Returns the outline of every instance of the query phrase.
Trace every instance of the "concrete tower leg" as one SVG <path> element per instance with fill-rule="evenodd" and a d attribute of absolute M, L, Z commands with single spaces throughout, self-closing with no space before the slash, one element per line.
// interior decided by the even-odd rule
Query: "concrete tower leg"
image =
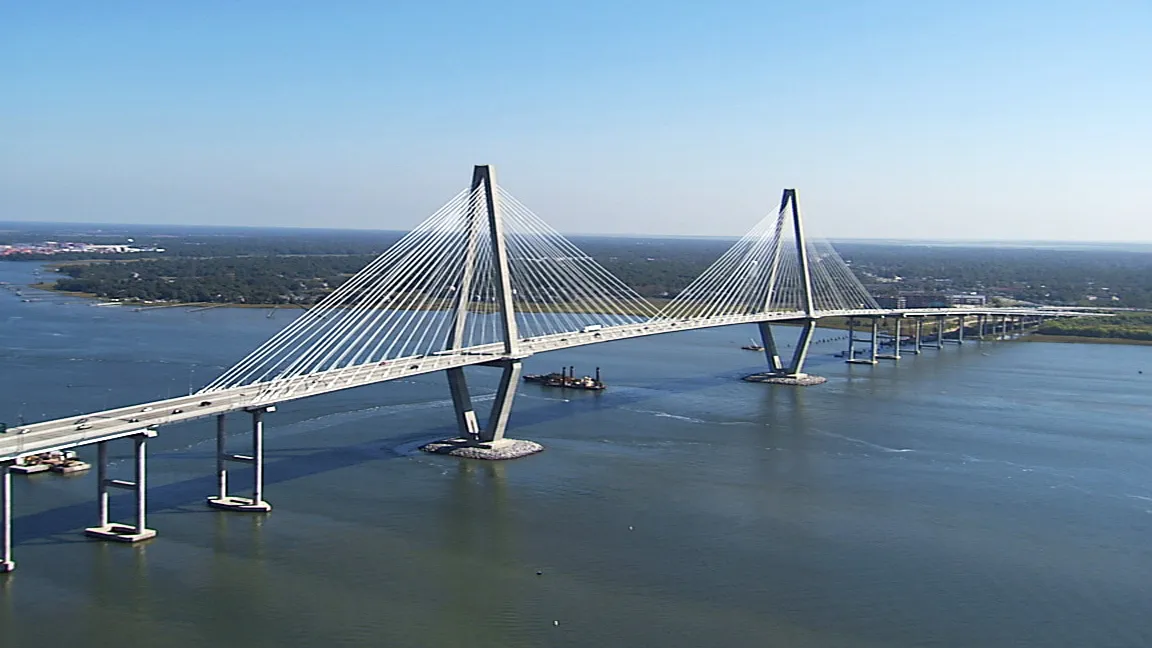
<path fill-rule="evenodd" d="M 12 518 L 11 477 L 10 469 L 12 462 L 0 462 L 0 574 L 14 571 L 16 564 L 13 558 L 12 537 Z"/>
<path fill-rule="evenodd" d="M 817 320 L 813 319 L 809 319 L 803 324 L 800 336 L 797 342 L 790 366 L 784 369 L 789 377 L 804 377 L 803 368 L 817 324 Z"/>
<path fill-rule="evenodd" d="M 759 329 L 769 367 L 769 374 L 776 377 L 787 378 L 804 378 L 803 369 L 817 323 L 816 319 L 809 319 L 804 322 L 789 364 L 785 365 L 782 361 L 769 322 L 759 322 Z"/>
<path fill-rule="evenodd" d="M 457 367 L 446 371 L 460 435 L 462 439 L 480 440 L 480 430 L 463 367 Z"/>
<path fill-rule="evenodd" d="M 157 434 L 150 430 L 131 437 L 134 443 L 134 481 L 107 478 L 107 455 L 106 442 L 98 443 L 97 473 L 98 503 L 98 526 L 86 528 L 85 533 L 90 537 L 106 540 L 132 543 L 155 537 L 156 531 L 146 527 L 146 442 Z M 131 525 L 109 522 L 109 487 L 131 490 L 135 493 L 135 523 Z"/>
<path fill-rule="evenodd" d="M 914 343 L 913 352 L 918 355 L 922 353 L 922 341 L 923 319 L 924 318 L 918 317 L 915 320 Z"/>
<path fill-rule="evenodd" d="M 784 369 L 774 337 L 771 327 L 770 322 L 759 322 L 758 327 L 770 373 L 776 374 L 780 374 L 784 373 Z"/>
<path fill-rule="evenodd" d="M 226 451 L 225 425 L 224 415 L 219 415 L 217 419 L 217 460 L 218 494 L 207 498 L 207 504 L 213 508 L 224 510 L 247 512 L 268 512 L 273 508 L 263 497 L 264 474 L 263 439 L 263 414 L 275 412 L 276 407 L 272 405 L 246 410 L 251 414 L 252 455 L 233 454 Z M 226 462 L 247 463 L 252 465 L 253 469 L 252 493 L 250 497 L 234 496 L 227 494 L 227 481 Z"/>
<path fill-rule="evenodd" d="M 511 360 L 503 363 L 503 371 L 499 385 L 496 392 L 490 416 L 484 429 L 480 434 L 480 441 L 484 443 L 494 443 L 502 441 L 521 373 L 522 365 L 521 360 Z"/>
<path fill-rule="evenodd" d="M 962 314 L 958 316 L 958 325 L 957 340 L 957 344 L 964 344 L 964 331 L 966 324 L 967 316 Z"/>

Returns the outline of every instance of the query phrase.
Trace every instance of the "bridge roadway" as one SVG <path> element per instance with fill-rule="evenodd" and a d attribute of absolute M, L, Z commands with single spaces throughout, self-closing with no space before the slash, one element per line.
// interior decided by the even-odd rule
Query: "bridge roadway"
<path fill-rule="evenodd" d="M 0 435 L 0 462 L 33 454 L 91 444 L 139 434 L 143 430 L 231 412 L 253 409 L 341 390 L 459 367 L 496 363 L 509 358 L 524 358 L 538 353 L 591 344 L 680 331 L 751 323 L 808 320 L 803 311 L 764 314 L 728 315 L 679 320 L 651 320 L 587 332 L 564 333 L 520 340 L 515 355 L 504 354 L 503 343 L 470 347 L 460 350 L 394 359 L 379 363 L 342 368 L 301 376 L 255 383 L 239 387 L 210 391 L 18 426 Z M 1058 309 L 1016 308 L 974 309 L 962 308 L 821 311 L 813 318 L 844 317 L 911 317 L 995 315 L 1045 317 L 1077 316 L 1083 313 Z"/>

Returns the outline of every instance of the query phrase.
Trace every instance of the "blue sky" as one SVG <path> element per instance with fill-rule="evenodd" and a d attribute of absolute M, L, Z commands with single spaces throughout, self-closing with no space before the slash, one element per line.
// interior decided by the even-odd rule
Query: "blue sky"
<path fill-rule="evenodd" d="M 811 226 L 832 237 L 1094 240 L 1152 240 L 1152 5 L 1143 0 L 1091 2 L 764 1 L 696 2 L 364 1 L 38 1 L 0 5 L 0 220 L 313 226 L 393 229 L 412 227 L 467 183 L 474 163 L 496 163 L 503 186 L 563 232 L 739 235 L 773 207 L 783 186 L 796 186 Z"/>

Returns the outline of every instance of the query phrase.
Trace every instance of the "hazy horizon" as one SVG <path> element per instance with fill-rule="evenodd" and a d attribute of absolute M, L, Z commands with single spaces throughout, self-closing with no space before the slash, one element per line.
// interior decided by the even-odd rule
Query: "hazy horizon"
<path fill-rule="evenodd" d="M 548 5 L 516 0 L 485 3 L 278 4 L 101 2 L 57 0 L 8 6 L 0 23 L 0 54 L 6 61 L 6 101 L 0 105 L 0 220 L 84 222 L 106 221 L 402 229 L 413 227 L 468 184 L 473 163 L 494 163 L 504 186 L 555 228 L 578 233 L 738 237 L 778 204 L 781 187 L 796 187 L 810 225 L 830 238 L 1104 241 L 1152 240 L 1152 120 L 1152 86 L 1141 81 L 1152 67 L 1152 4 L 1124 1 L 1101 7 L 1031 0 L 946 5 L 905 0 L 865 5 L 838 2 L 805 4 L 734 0 L 723 5 L 591 2 Z"/>
<path fill-rule="evenodd" d="M 0 233 L 29 226 L 48 227 L 75 227 L 76 233 L 103 236 L 147 236 L 150 229 L 178 231 L 183 228 L 213 232 L 239 231 L 243 232 L 264 231 L 283 231 L 303 234 L 310 231 L 333 232 L 407 233 L 409 229 L 381 229 L 346 227 L 337 227 L 221 225 L 206 225 L 183 223 L 93 223 L 58 221 L 0 221 Z M 827 239 L 833 243 L 885 245 L 976 247 L 1071 248 L 1131 248 L 1152 252 L 1152 241 L 1069 241 L 1034 239 L 1008 240 L 976 239 L 917 239 L 832 237 Z M 565 237 L 576 238 L 674 239 L 697 240 L 736 240 L 742 235 L 686 235 L 651 233 L 561 232 Z M 132 232 L 133 228 L 141 231 Z"/>

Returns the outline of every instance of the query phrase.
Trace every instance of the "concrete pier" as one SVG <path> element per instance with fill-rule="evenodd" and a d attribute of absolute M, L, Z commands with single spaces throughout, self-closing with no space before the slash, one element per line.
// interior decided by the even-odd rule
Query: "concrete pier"
<path fill-rule="evenodd" d="M 876 359 L 887 359 L 895 361 L 899 361 L 900 357 L 902 341 L 901 340 L 901 318 L 898 317 L 894 319 L 894 327 L 892 353 L 878 354 Z"/>
<path fill-rule="evenodd" d="M 263 499 L 263 415 L 267 412 L 274 412 L 276 408 L 272 405 L 248 410 L 251 416 L 252 448 L 252 455 L 242 455 L 229 453 L 226 448 L 225 415 L 217 415 L 217 435 L 216 467 L 218 486 L 217 495 L 206 498 L 208 506 L 218 509 L 245 512 L 267 512 L 272 509 L 271 505 Z M 228 488 L 227 462 L 250 463 L 253 467 L 252 495 L 248 497 L 229 495 Z"/>
<path fill-rule="evenodd" d="M 129 481 L 107 478 L 107 442 L 98 442 L 97 477 L 98 525 L 84 529 L 87 536 L 98 539 L 132 543 L 156 537 L 156 531 L 146 527 L 146 440 L 155 436 L 156 432 L 148 430 L 130 438 L 134 443 L 135 481 Z M 109 488 L 119 488 L 131 490 L 135 493 L 135 521 L 134 525 L 111 522 L 109 514 Z"/>
<path fill-rule="evenodd" d="M 867 358 L 856 358 L 854 345 L 856 341 L 853 328 L 850 319 L 849 338 L 849 352 L 846 362 L 852 364 L 868 364 L 873 365 L 877 364 L 878 342 L 878 319 L 874 317 L 870 318 L 871 336 L 869 348 L 869 354 Z"/>
<path fill-rule="evenodd" d="M 935 324 L 935 330 L 934 341 L 930 343 L 925 342 L 921 344 L 922 348 L 927 348 L 939 350 L 943 348 L 942 340 L 944 329 L 944 319 L 941 315 L 934 318 Z"/>
<path fill-rule="evenodd" d="M 542 451 L 544 446 L 531 441 L 508 439 L 504 437 L 523 363 L 518 359 L 497 360 L 489 365 L 502 368 L 501 379 L 494 397 L 492 408 L 484 426 L 479 425 L 465 375 L 462 369 L 451 369 L 446 371 L 460 435 L 454 438 L 437 441 L 424 445 L 419 449 L 429 453 L 490 460 L 504 460 L 522 457 Z"/>
<path fill-rule="evenodd" d="M 12 462 L 0 462 L 0 574 L 14 571 L 16 564 L 13 559 L 12 540 L 12 513 L 11 490 L 11 469 Z"/>
<path fill-rule="evenodd" d="M 762 322 L 758 325 L 769 371 L 746 376 L 742 379 L 749 382 L 795 386 L 810 386 L 826 382 L 825 378 L 802 373 L 816 325 L 816 319 L 809 319 L 804 322 L 794 351 L 788 364 L 784 364 L 780 356 L 770 323 Z"/>

